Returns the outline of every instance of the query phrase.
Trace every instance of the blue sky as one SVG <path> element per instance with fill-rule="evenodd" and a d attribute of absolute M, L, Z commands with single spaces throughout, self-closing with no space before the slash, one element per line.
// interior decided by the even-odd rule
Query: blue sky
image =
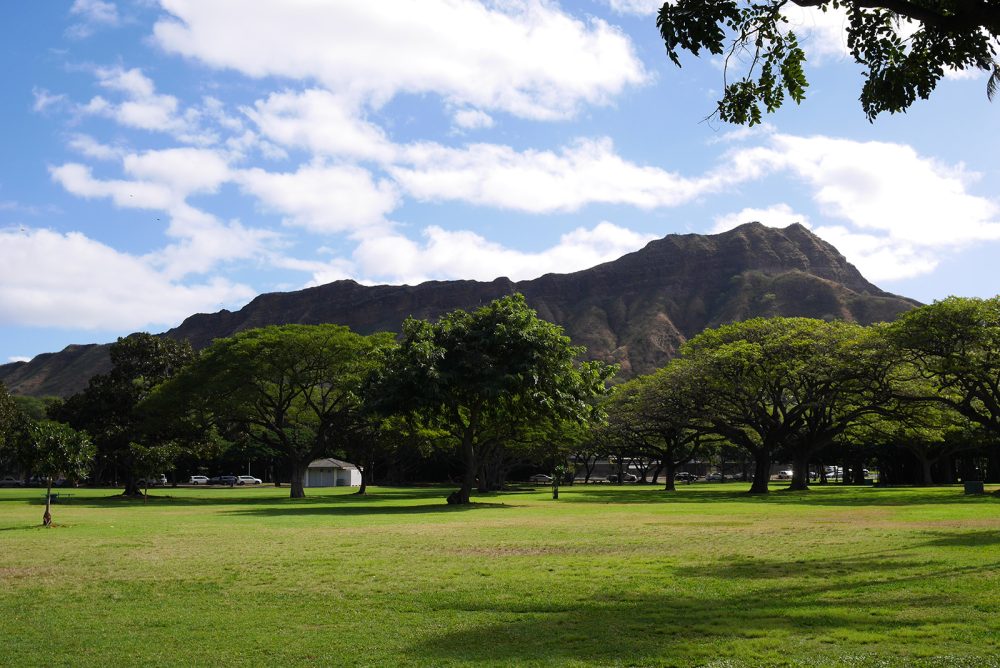
<path fill-rule="evenodd" d="M 430 279 L 519 279 L 582 269 L 620 256 L 669 233 L 712 233 L 752 220 L 779 227 L 799 221 L 838 247 L 869 279 L 886 289 L 927 302 L 950 294 L 988 296 L 997 293 L 1000 234 L 999 103 L 988 103 L 981 73 L 950 73 L 929 101 L 919 102 L 907 113 L 867 122 L 859 106 L 860 67 L 845 57 L 842 15 L 798 12 L 789 17 L 807 47 L 808 98 L 750 131 L 707 120 L 723 81 L 719 60 L 687 58 L 681 70 L 669 63 L 655 28 L 655 1 L 613 0 L 569 2 L 440 0 L 359 2 L 219 0 L 19 0 L 0 8 L 0 52 L 4 61 L 0 187 L 0 362 L 24 359 L 74 343 L 105 342 L 133 331 L 164 331 L 192 313 L 239 308 L 259 293 L 303 288 L 349 277 L 364 283 L 414 283 Z"/>

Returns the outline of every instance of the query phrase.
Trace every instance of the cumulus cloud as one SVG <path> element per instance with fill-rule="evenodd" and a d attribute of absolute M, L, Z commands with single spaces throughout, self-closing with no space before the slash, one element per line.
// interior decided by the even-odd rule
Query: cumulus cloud
<path fill-rule="evenodd" d="M 372 279 L 413 284 L 432 279 L 467 279 L 490 280 L 503 275 L 513 280 L 531 279 L 550 272 L 567 272 L 585 269 L 620 257 L 643 246 L 656 237 L 635 232 L 603 221 L 592 229 L 578 228 L 562 236 L 558 244 L 539 252 L 527 252 L 505 247 L 470 231 L 449 231 L 437 226 L 430 226 L 423 231 L 423 240 L 418 242 L 396 234 L 387 234 L 362 240 L 353 255 L 360 273 Z"/>
<path fill-rule="evenodd" d="M 96 329 L 134 329 L 174 325 L 191 313 L 209 311 L 243 302 L 255 294 L 249 287 L 218 278 L 199 284 L 185 285 L 172 281 L 141 258 L 117 251 L 80 233 L 63 234 L 41 229 L 28 232 L 0 231 L 0 322 L 10 325 Z"/>
<path fill-rule="evenodd" d="M 781 203 L 765 208 L 745 208 L 737 212 L 718 216 L 714 220 L 714 224 L 710 232 L 714 234 L 724 232 L 749 222 L 758 222 L 769 227 L 783 228 L 795 223 L 800 223 L 808 227 L 809 223 L 807 217 L 796 212 L 786 203 Z"/>
<path fill-rule="evenodd" d="M 428 0 L 418 3 L 400 1 L 319 3 L 301 0 L 256 6 L 254 12 L 245 12 L 243 0 L 163 0 L 162 5 L 171 16 L 156 23 L 153 37 L 164 50 L 199 59 L 214 67 L 234 69 L 253 77 L 275 76 L 320 81 L 325 87 L 379 105 L 400 93 L 437 93 L 454 106 L 502 110 L 524 118 L 551 119 L 570 117 L 584 104 L 605 104 L 627 87 L 644 83 L 649 78 L 629 39 L 616 28 L 599 19 L 579 20 L 542 0 L 525 0 L 487 5 L 469 0 Z"/>
<path fill-rule="evenodd" d="M 475 204 L 536 213 L 576 210 L 591 203 L 627 204 L 647 209 L 681 204 L 703 193 L 719 189 L 733 181 L 748 178 L 744 171 L 726 169 L 694 180 L 656 167 L 638 165 L 622 158 L 615 152 L 611 139 L 581 139 L 557 151 L 517 151 L 508 146 L 492 144 L 474 144 L 461 148 L 453 148 L 434 143 L 418 143 L 401 148 L 398 164 L 386 168 L 395 180 L 414 198 L 431 201 L 460 200 Z"/>
<path fill-rule="evenodd" d="M 933 271 L 943 255 L 975 243 L 1000 239 L 1000 205 L 997 201 L 973 194 L 969 189 L 979 178 L 961 165 L 948 165 L 922 155 L 908 145 L 885 142 L 863 142 L 820 136 L 803 137 L 773 133 L 764 145 L 733 149 L 724 160 L 747 179 L 783 172 L 807 184 L 822 216 L 831 222 L 814 221 L 814 232 L 833 244 L 871 280 L 892 280 L 912 277 Z M 783 226 L 799 216 L 783 205 L 766 209 L 751 209 L 716 219 L 716 231 L 755 218 L 765 224 Z"/>
<path fill-rule="evenodd" d="M 152 80 L 137 68 L 110 67 L 95 69 L 99 86 L 124 97 L 121 102 L 113 102 L 100 95 L 94 97 L 86 104 L 79 107 L 79 111 L 84 114 L 108 117 L 125 126 L 155 132 L 166 132 L 186 143 L 203 145 L 213 143 L 218 139 L 215 135 L 200 129 L 199 122 L 202 112 L 195 108 L 182 110 L 178 99 L 171 95 L 158 93 Z"/>
<path fill-rule="evenodd" d="M 319 233 L 350 232 L 384 226 L 386 215 L 398 206 L 399 198 L 395 187 L 386 180 L 376 181 L 369 171 L 356 166 L 314 163 L 300 167 L 296 172 L 274 173 L 257 168 L 241 171 L 235 177 L 243 190 L 257 198 L 265 209 L 282 214 L 286 225 L 303 228 Z"/>
<path fill-rule="evenodd" d="M 494 119 L 488 114 L 480 110 L 474 109 L 463 109 L 455 112 L 453 117 L 455 125 L 460 128 L 467 129 L 477 129 L 494 127 Z"/>
<path fill-rule="evenodd" d="M 884 142 L 859 142 L 822 136 L 802 137 L 775 134 L 770 148 L 755 153 L 756 159 L 764 161 L 773 169 L 788 170 L 812 187 L 813 198 L 825 215 L 846 221 L 861 229 L 884 232 L 901 241 L 925 246 L 946 245 L 956 246 L 977 241 L 1000 239 L 1000 207 L 995 201 L 969 193 L 969 187 L 978 177 L 968 172 L 960 165 L 947 165 L 921 155 L 908 145 Z"/>
<path fill-rule="evenodd" d="M 387 161 L 392 159 L 395 149 L 382 129 L 362 119 L 359 107 L 348 99 L 320 89 L 311 89 L 301 92 L 272 93 L 267 99 L 257 101 L 253 107 L 247 107 L 242 110 L 257 126 L 262 135 L 282 146 L 307 150 L 316 155 L 339 156 L 366 160 Z"/>

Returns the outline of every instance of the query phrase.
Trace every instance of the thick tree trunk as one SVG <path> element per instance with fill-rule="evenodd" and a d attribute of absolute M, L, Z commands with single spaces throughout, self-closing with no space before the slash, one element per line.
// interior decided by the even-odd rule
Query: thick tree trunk
<path fill-rule="evenodd" d="M 768 484 L 770 476 L 771 456 L 769 450 L 758 450 L 755 454 L 755 469 L 754 478 L 749 493 L 752 494 L 765 494 L 769 493 Z"/>
<path fill-rule="evenodd" d="M 664 491 L 676 491 L 675 478 L 676 470 L 675 472 L 676 467 L 672 461 L 668 461 L 664 464 L 666 480 Z"/>
<path fill-rule="evenodd" d="M 52 479 L 50 476 L 47 480 L 46 504 L 43 516 L 43 526 L 50 527 L 52 520 L 50 511 L 51 503 L 51 497 Z"/>
<path fill-rule="evenodd" d="M 809 489 L 808 482 L 808 454 L 799 453 L 793 460 L 793 467 L 791 483 L 787 491 L 805 491 Z"/>
<path fill-rule="evenodd" d="M 449 497 L 450 503 L 463 504 L 470 504 L 471 492 L 476 483 L 477 463 L 475 453 L 475 449 L 472 437 L 468 434 L 463 437 L 462 450 L 464 465 L 464 469 L 461 487 L 457 492 Z"/>
<path fill-rule="evenodd" d="M 294 458 L 291 462 L 291 467 L 290 498 L 305 498 L 304 485 L 304 480 L 306 473 L 308 464 L 303 463 Z"/>
<path fill-rule="evenodd" d="M 924 457 L 919 458 L 921 464 L 922 476 L 921 486 L 929 486 L 933 484 L 933 478 L 931 469 L 932 463 L 928 458 Z"/>

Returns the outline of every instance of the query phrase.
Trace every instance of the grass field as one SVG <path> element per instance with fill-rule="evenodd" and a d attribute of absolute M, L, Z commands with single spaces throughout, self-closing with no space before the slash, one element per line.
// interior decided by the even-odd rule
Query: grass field
<path fill-rule="evenodd" d="M 461 665 L 637 666 L 1000 666 L 1000 497 L 965 497 L 960 488 L 890 489 L 828 487 L 751 499 L 733 484 L 683 486 L 674 496 L 649 487 L 565 486 L 556 502 L 544 488 L 483 496 L 469 509 L 446 506 L 442 489 L 376 489 L 365 499 L 339 490 L 309 491 L 309 499 L 289 501 L 286 489 L 160 489 L 148 504 L 112 498 L 113 490 L 78 490 L 53 508 L 55 528 L 41 529 L 42 489 L 0 489 L 0 666 L 307 665 L 436 666 Z"/>

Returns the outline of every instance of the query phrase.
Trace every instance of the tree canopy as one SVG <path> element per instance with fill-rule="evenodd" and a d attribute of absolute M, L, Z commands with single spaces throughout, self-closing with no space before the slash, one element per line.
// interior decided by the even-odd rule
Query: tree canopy
<path fill-rule="evenodd" d="M 991 100 L 1000 81 L 1000 67 L 996 60 L 1000 27 L 1000 2 L 990 0 L 679 0 L 662 4 L 656 21 L 670 59 L 679 67 L 681 50 L 697 55 L 702 51 L 724 56 L 726 77 L 723 94 L 715 113 L 725 122 L 753 125 L 761 121 L 763 111 L 773 112 L 789 98 L 799 104 L 804 98 L 808 83 L 803 67 L 807 56 L 789 22 L 785 9 L 791 4 L 825 11 L 846 10 L 846 38 L 852 58 L 864 68 L 860 102 L 869 121 L 882 112 L 904 112 L 918 99 L 927 99 L 947 70 L 979 69 L 989 73 L 987 95 Z M 734 82 L 728 79 L 740 60 L 745 67 Z"/>
<path fill-rule="evenodd" d="M 285 455 L 291 467 L 291 497 L 304 497 L 303 478 L 310 461 L 328 455 L 341 445 L 359 418 L 362 384 L 381 359 L 381 352 L 393 345 L 391 334 L 362 336 L 341 325 L 282 325 L 244 331 L 232 337 L 217 340 L 179 374 L 157 390 L 145 407 L 151 412 L 182 413 L 194 409 L 211 411 L 216 426 L 224 433 L 241 432 L 248 438 Z"/>
<path fill-rule="evenodd" d="M 538 318 L 519 293 L 496 300 L 474 311 L 454 310 L 435 323 L 410 318 L 404 322 L 400 347 L 394 351 L 374 388 L 386 413 L 418 412 L 449 434 L 460 451 L 464 466 L 461 487 L 452 500 L 468 504 L 484 450 L 494 444 L 516 438 L 518 431 L 565 419 L 585 420 L 594 410 L 593 398 L 605 392 L 605 383 L 616 370 L 598 362 L 576 362 L 583 349 L 572 345 L 558 326 Z"/>

